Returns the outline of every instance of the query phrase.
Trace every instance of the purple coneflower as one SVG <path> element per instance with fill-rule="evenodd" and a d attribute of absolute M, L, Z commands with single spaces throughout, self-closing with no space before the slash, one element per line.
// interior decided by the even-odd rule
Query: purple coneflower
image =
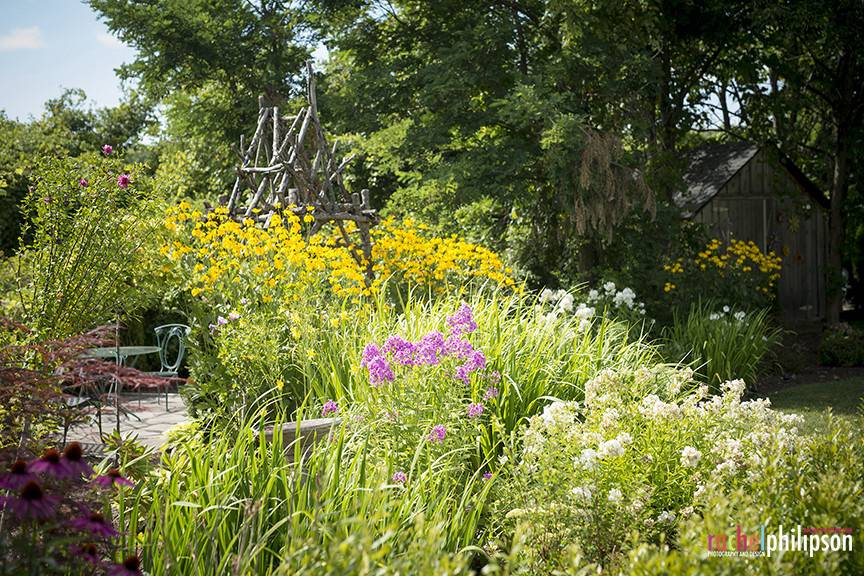
<path fill-rule="evenodd" d="M 112 154 L 113 150 L 112 146 L 108 144 L 106 144 L 102 146 L 102 151 L 106 156 Z"/>
<path fill-rule="evenodd" d="M 407 475 L 402 471 L 396 471 L 392 477 L 392 483 L 403 484 L 407 481 Z"/>
<path fill-rule="evenodd" d="M 487 401 L 491 399 L 497 398 L 499 394 L 499 390 L 493 386 L 489 386 L 486 391 L 483 397 L 483 401 Z"/>
<path fill-rule="evenodd" d="M 9 509 L 15 514 L 21 518 L 34 519 L 45 519 L 53 514 L 57 501 L 55 497 L 47 496 L 41 486 L 37 481 L 28 481 L 20 490 L 17 496 L 0 496 L 0 509 Z"/>
<path fill-rule="evenodd" d="M 106 572 L 107 576 L 142 576 L 142 572 L 140 566 L 140 559 L 136 556 L 130 556 L 125 559 L 122 564 L 112 565 Z"/>
<path fill-rule="evenodd" d="M 73 555 L 91 564 L 96 565 L 100 564 L 100 558 L 99 551 L 96 545 L 92 543 L 86 543 L 72 548 Z"/>
<path fill-rule="evenodd" d="M 110 538 L 119 535 L 113 527 L 104 517 L 101 513 L 93 512 L 87 516 L 76 518 L 70 521 L 69 526 L 75 530 L 84 532 L 88 532 L 95 536 L 99 537 Z"/>
<path fill-rule="evenodd" d="M 83 188 L 87 188 L 89 185 L 89 184 L 88 180 L 84 178 L 80 178 L 78 181 L 79 185 Z"/>
<path fill-rule="evenodd" d="M 130 176 L 127 174 L 120 174 L 117 178 L 117 185 L 121 188 L 125 189 L 129 186 L 130 182 Z"/>
<path fill-rule="evenodd" d="M 36 476 L 29 471 L 27 463 L 19 459 L 11 465 L 8 472 L 0 475 L 0 489 L 14 490 L 18 490 L 26 484 L 26 483 L 37 479 Z"/>
<path fill-rule="evenodd" d="M 111 487 L 117 485 L 127 486 L 131 487 L 135 484 L 130 480 L 122 476 L 118 469 L 114 468 L 109 470 L 106 475 L 97 476 L 94 480 L 95 483 L 103 487 Z"/>
<path fill-rule="evenodd" d="M 326 417 L 329 414 L 338 412 L 339 408 L 338 404 L 332 400 L 328 400 L 324 405 L 322 411 L 322 417 Z"/>
<path fill-rule="evenodd" d="M 432 429 L 428 437 L 430 441 L 437 443 L 442 443 L 446 436 L 446 430 L 445 426 L 441 424 L 436 424 Z"/>
<path fill-rule="evenodd" d="M 468 410 L 467 414 L 469 418 L 473 419 L 482 415 L 484 411 L 484 406 L 480 403 L 470 403 L 468 406 Z"/>
<path fill-rule="evenodd" d="M 62 461 L 60 452 L 56 449 L 52 448 L 46 450 L 41 457 L 30 462 L 29 469 L 32 473 L 47 474 L 60 478 L 70 478 L 76 476 L 69 469 L 67 465 Z"/>
<path fill-rule="evenodd" d="M 70 474 L 76 477 L 89 476 L 93 473 L 92 469 L 83 458 L 83 451 L 79 442 L 70 442 L 65 448 L 63 452 L 62 462 L 66 467 Z"/>

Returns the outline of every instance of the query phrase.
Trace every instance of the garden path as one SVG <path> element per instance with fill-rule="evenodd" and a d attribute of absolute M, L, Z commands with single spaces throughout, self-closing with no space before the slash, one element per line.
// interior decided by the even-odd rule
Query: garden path
<path fill-rule="evenodd" d="M 175 426 L 190 421 L 187 412 L 179 393 L 169 393 L 166 411 L 165 394 L 143 394 L 121 394 L 125 409 L 129 413 L 120 417 L 120 431 L 123 437 L 136 436 L 139 443 L 154 449 L 160 449 L 166 439 L 166 432 Z M 96 415 L 88 423 L 72 427 L 68 435 L 68 441 L 77 441 L 88 447 L 101 445 Z M 110 434 L 115 428 L 115 417 L 113 411 L 104 411 L 102 415 L 102 426 L 104 434 Z"/>

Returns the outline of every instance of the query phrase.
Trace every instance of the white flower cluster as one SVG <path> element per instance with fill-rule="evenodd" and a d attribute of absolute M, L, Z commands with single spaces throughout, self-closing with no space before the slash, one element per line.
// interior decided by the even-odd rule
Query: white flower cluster
<path fill-rule="evenodd" d="M 594 308 L 588 306 L 584 303 L 575 304 L 575 300 L 573 295 L 565 290 L 561 289 L 554 291 L 549 289 L 545 289 L 540 293 L 539 302 L 542 308 L 542 304 L 551 304 L 554 308 L 544 317 L 549 321 L 555 320 L 561 313 L 572 314 L 579 320 L 578 328 L 580 332 L 588 329 L 595 314 Z"/>
<path fill-rule="evenodd" d="M 681 462 L 682 466 L 692 468 L 696 466 L 701 458 L 702 454 L 699 450 L 691 446 L 685 446 L 681 452 Z"/>
<path fill-rule="evenodd" d="M 595 306 L 610 301 L 614 308 L 634 311 L 642 315 L 645 315 L 645 306 L 643 302 L 638 302 L 634 291 L 628 287 L 618 290 L 614 282 L 609 281 L 602 286 L 602 292 L 595 289 L 590 290 L 587 296 L 587 303 Z"/>
<path fill-rule="evenodd" d="M 737 311 L 733 313 L 729 305 L 725 305 L 720 312 L 714 312 L 709 315 L 709 320 L 716 321 L 723 319 L 730 320 L 728 319 L 733 319 L 737 322 L 742 323 L 746 318 L 747 314 L 743 311 Z"/>

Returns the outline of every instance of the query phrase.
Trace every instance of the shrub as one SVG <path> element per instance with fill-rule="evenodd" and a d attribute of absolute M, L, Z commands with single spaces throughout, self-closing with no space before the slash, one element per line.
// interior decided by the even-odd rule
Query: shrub
<path fill-rule="evenodd" d="M 132 313 L 144 306 L 157 290 L 157 279 L 163 274 L 157 253 L 160 207 L 140 166 L 127 166 L 119 159 L 109 157 L 98 159 L 87 155 L 77 158 L 43 159 L 36 165 L 37 183 L 25 200 L 23 211 L 26 220 L 23 232 L 32 240 L 19 256 L 21 301 L 25 323 L 41 335 L 50 338 L 76 334 L 113 319 L 122 311 Z"/>
<path fill-rule="evenodd" d="M 707 297 L 720 301 L 731 302 L 744 309 L 768 308 L 774 302 L 776 282 L 780 277 L 782 259 L 772 251 L 766 254 L 760 251 L 754 242 L 733 239 L 728 242 L 713 239 L 697 254 L 685 254 L 664 264 L 663 269 L 667 274 L 663 289 L 677 307 L 689 305 Z"/>
<path fill-rule="evenodd" d="M 864 475 L 864 441 L 859 420 L 852 423 L 832 419 L 824 433 L 797 439 L 764 437 L 754 447 L 742 446 L 738 457 L 743 465 L 715 470 L 706 477 L 694 505 L 699 512 L 680 522 L 677 545 L 642 543 L 631 551 L 622 572 L 635 575 L 667 574 L 676 575 L 703 574 L 864 574 L 864 551 L 860 545 L 858 529 L 864 517 L 861 479 Z M 846 551 L 791 551 L 753 558 L 711 557 L 707 556 L 707 536 L 726 535 L 727 543 L 714 548 L 738 552 L 737 528 L 751 537 L 760 533 L 763 525 L 767 534 L 776 534 L 782 524 L 784 534 L 801 529 L 852 528 L 853 547 Z M 756 553 L 767 553 L 756 544 Z M 749 550 L 755 548 L 751 540 Z"/>
<path fill-rule="evenodd" d="M 686 362 L 694 368 L 699 379 L 716 389 L 722 381 L 739 377 L 753 386 L 766 357 L 780 341 L 781 330 L 773 327 L 767 309 L 748 314 L 742 310 L 735 311 L 728 306 L 721 307 L 711 302 L 693 304 L 684 320 L 675 313 L 672 325 L 663 330 L 663 347 L 665 359 L 671 362 Z"/>
<path fill-rule="evenodd" d="M 821 364 L 829 366 L 859 366 L 864 365 L 864 330 L 857 329 L 847 323 L 828 329 L 822 337 L 819 348 L 819 359 Z"/>
<path fill-rule="evenodd" d="M 498 493 L 493 512 L 506 549 L 508 533 L 526 533 L 515 562 L 520 569 L 533 574 L 565 572 L 589 562 L 612 568 L 623 560 L 633 542 L 676 541 L 677 524 L 695 513 L 694 496 L 704 491 L 704 480 L 714 474 L 745 470 L 758 474 L 762 467 L 760 458 L 766 458 L 777 442 L 796 442 L 794 418 L 770 411 L 766 401 L 741 402 L 745 384 L 740 380 L 724 384 L 722 396 L 707 397 L 707 387 L 693 382 L 690 371 L 660 366 L 620 372 L 604 371 L 585 385 L 585 403 L 552 401 L 541 414 L 532 417 L 511 457 L 517 462 Z"/>

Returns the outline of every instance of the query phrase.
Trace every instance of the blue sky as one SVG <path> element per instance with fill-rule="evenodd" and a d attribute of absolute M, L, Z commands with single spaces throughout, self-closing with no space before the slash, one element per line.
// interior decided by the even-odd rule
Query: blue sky
<path fill-rule="evenodd" d="M 0 108 L 8 117 L 25 120 L 31 115 L 38 117 L 46 100 L 59 96 L 64 88 L 83 88 L 96 107 L 115 105 L 122 96 L 121 84 L 114 71 L 120 64 L 133 61 L 135 52 L 110 35 L 107 28 L 90 8 L 79 0 L 0 0 Z"/>

